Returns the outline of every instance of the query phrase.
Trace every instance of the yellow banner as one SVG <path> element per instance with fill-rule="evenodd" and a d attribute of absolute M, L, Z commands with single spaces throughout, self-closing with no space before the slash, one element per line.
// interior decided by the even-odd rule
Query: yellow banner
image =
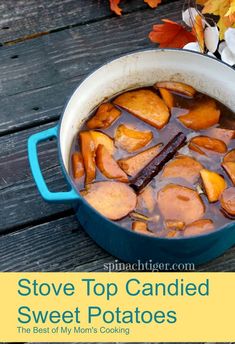
<path fill-rule="evenodd" d="M 142 342 L 146 341 L 177 342 L 191 341 L 204 342 L 231 342 L 235 340 L 234 321 L 235 297 L 235 273 L 193 273 L 0 273 L 0 342 L 7 342 L 81 342 Z"/>

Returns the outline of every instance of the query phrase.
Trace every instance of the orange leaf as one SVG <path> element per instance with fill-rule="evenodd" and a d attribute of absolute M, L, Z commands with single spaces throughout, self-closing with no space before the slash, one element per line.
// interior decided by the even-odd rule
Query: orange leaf
<path fill-rule="evenodd" d="M 205 3 L 209 0 L 197 0 L 196 3 L 203 6 L 204 4 L 205 6 Z"/>
<path fill-rule="evenodd" d="M 170 20 L 164 19 L 162 20 L 165 24 L 158 24 L 153 26 L 153 31 L 150 32 L 149 37 L 152 42 L 157 43 L 158 43 L 160 48 L 182 48 L 188 43 L 197 41 L 196 40 L 196 38 L 193 32 L 188 31 L 185 27 L 180 24 L 177 23 Z"/>
<path fill-rule="evenodd" d="M 199 14 L 195 17 L 195 21 L 194 24 L 193 31 L 198 41 L 199 46 L 202 53 L 204 53 L 205 42 L 204 41 L 204 31 L 202 18 Z"/>
<path fill-rule="evenodd" d="M 144 2 L 148 4 L 151 8 L 155 8 L 160 4 L 162 0 L 144 0 Z"/>
<path fill-rule="evenodd" d="M 119 4 L 121 0 L 109 0 L 110 2 L 110 9 L 116 13 L 117 15 L 121 15 L 122 10 L 119 6 Z"/>

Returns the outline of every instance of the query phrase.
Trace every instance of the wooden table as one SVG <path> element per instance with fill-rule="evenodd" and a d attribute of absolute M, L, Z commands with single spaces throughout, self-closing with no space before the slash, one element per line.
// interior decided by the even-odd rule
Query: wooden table
<path fill-rule="evenodd" d="M 180 20 L 184 0 L 176 1 L 166 1 L 156 10 L 149 9 L 143 0 L 133 0 L 123 1 L 123 15 L 120 19 L 109 11 L 108 0 L 2 0 L 0 6 L 0 179 L 0 271 L 102 271 L 104 262 L 111 262 L 115 259 L 105 252 L 92 241 L 78 224 L 71 207 L 64 205 L 49 204 L 43 201 L 36 188 L 29 169 L 26 143 L 30 135 L 55 125 L 69 97 L 82 78 L 105 61 L 120 54 L 144 48 L 153 47 L 148 38 L 148 34 L 153 24 L 159 22 L 161 18 Z M 67 189 L 58 163 L 56 141 L 41 143 L 39 151 L 41 166 L 50 189 L 59 191 Z M 221 257 L 206 265 L 199 267 L 199 271 L 235 271 L 235 246 Z"/>

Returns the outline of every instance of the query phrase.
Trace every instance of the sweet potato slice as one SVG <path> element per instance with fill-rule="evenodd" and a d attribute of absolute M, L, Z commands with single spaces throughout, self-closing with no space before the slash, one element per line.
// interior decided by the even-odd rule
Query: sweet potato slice
<path fill-rule="evenodd" d="M 228 215 L 235 216 L 235 187 L 231 187 L 225 190 L 224 191 L 221 196 L 220 202 L 223 209 Z"/>
<path fill-rule="evenodd" d="M 212 231 L 214 228 L 214 224 L 212 220 L 208 219 L 202 219 L 197 221 L 196 221 L 186 226 L 185 230 L 184 231 L 184 236 L 191 236 L 198 235 Z"/>
<path fill-rule="evenodd" d="M 171 220 L 167 220 L 169 221 L 165 221 L 165 227 L 166 229 L 176 231 L 176 230 L 181 231 L 185 228 L 185 223 L 181 221 Z"/>
<path fill-rule="evenodd" d="M 144 234 L 153 235 L 153 233 L 149 231 L 146 223 L 141 221 L 134 221 L 132 224 L 132 230 L 136 232 L 142 233 Z"/>
<path fill-rule="evenodd" d="M 176 82 L 172 81 L 172 82 L 167 81 L 165 82 L 158 82 L 153 86 L 161 89 L 162 88 L 182 94 L 187 96 L 192 97 L 195 95 L 196 91 L 193 87 L 184 83 L 180 82 Z"/>
<path fill-rule="evenodd" d="M 171 230 L 167 233 L 166 237 L 168 238 L 172 238 L 178 236 L 178 232 L 175 230 Z"/>
<path fill-rule="evenodd" d="M 225 170 L 233 183 L 235 186 L 235 149 L 234 149 L 227 153 L 223 160 L 222 166 Z"/>
<path fill-rule="evenodd" d="M 107 149 L 102 145 L 99 145 L 96 151 L 96 162 L 97 166 L 103 175 L 110 179 L 114 179 L 119 181 L 122 182 L 128 182 L 128 178 L 125 172 L 121 169 L 117 163 L 109 153 Z"/>
<path fill-rule="evenodd" d="M 200 197 L 197 192 L 187 187 L 175 184 L 168 184 L 158 192 L 157 200 L 159 208 L 165 220 L 167 221 L 171 220 L 184 222 L 186 225 L 201 218 L 204 214 L 205 210 L 205 207 Z"/>
<path fill-rule="evenodd" d="M 158 144 L 134 156 L 128 158 L 120 159 L 118 162 L 119 166 L 130 176 L 134 177 L 136 175 L 154 158 L 160 151 L 162 147 L 162 144 Z"/>
<path fill-rule="evenodd" d="M 217 173 L 206 169 L 202 169 L 200 172 L 203 183 L 209 202 L 214 202 L 218 201 L 225 188 L 227 187 L 227 184 L 224 178 Z"/>
<path fill-rule="evenodd" d="M 99 212 L 104 216 L 112 220 L 118 220 L 123 218 L 135 209 L 137 201 L 137 197 L 135 193 L 126 183 L 118 182 L 104 181 L 95 183 L 89 185 L 86 190 L 82 191 L 81 193 L 87 202 Z"/>
<path fill-rule="evenodd" d="M 85 173 L 84 168 L 83 158 L 81 152 L 74 152 L 72 155 L 72 165 L 73 177 L 76 179 L 80 179 L 84 174 Z"/>
<path fill-rule="evenodd" d="M 223 162 L 235 162 L 235 149 L 232 149 L 232 150 L 228 152 L 225 156 L 223 160 Z"/>
<path fill-rule="evenodd" d="M 97 149 L 99 145 L 103 145 L 108 151 L 111 155 L 113 155 L 115 151 L 115 148 L 113 140 L 107 135 L 101 132 L 97 131 L 95 131 L 91 130 L 90 133 L 94 141 L 95 145 L 95 149 Z"/>
<path fill-rule="evenodd" d="M 234 185 L 235 185 L 235 162 L 226 162 L 222 164 L 222 166 L 227 173 L 231 180 Z"/>
<path fill-rule="evenodd" d="M 191 146 L 191 149 L 196 146 L 197 147 L 201 150 L 205 149 L 213 152 L 223 154 L 227 152 L 227 147 L 224 141 L 210 137 L 206 136 L 196 136 L 190 140 L 190 142 L 189 149 Z"/>
<path fill-rule="evenodd" d="M 202 155 L 206 156 L 206 153 L 200 149 L 197 145 L 195 145 L 190 141 L 188 145 L 188 147 L 191 151 L 192 150 L 197 153 Z"/>
<path fill-rule="evenodd" d="M 220 128 L 212 128 L 207 131 L 207 135 L 216 139 L 222 140 L 227 146 L 229 144 L 231 140 L 235 138 L 235 130 L 226 129 Z"/>
<path fill-rule="evenodd" d="M 181 123 L 185 126 L 194 130 L 200 130 L 207 129 L 215 125 L 219 122 L 220 114 L 220 110 L 217 108 L 216 103 L 213 99 L 207 98 L 206 100 L 200 101 L 190 110 L 188 114 L 180 115 L 178 118 Z"/>
<path fill-rule="evenodd" d="M 114 104 L 115 104 L 125 109 L 131 113 L 145 122 L 159 129 L 163 128 L 167 123 L 170 117 L 170 113 L 168 107 L 164 102 L 157 94 L 150 90 L 142 89 L 143 90 L 131 91 L 124 93 L 119 96 L 114 100 Z"/>
<path fill-rule="evenodd" d="M 95 179 L 96 175 L 95 153 L 96 150 L 95 143 L 90 132 L 88 131 L 83 131 L 85 132 L 80 132 L 79 136 L 80 138 L 80 143 L 82 155 L 84 163 L 85 174 L 86 174 L 85 180 L 85 184 L 89 184 L 90 183 Z"/>
<path fill-rule="evenodd" d="M 160 87 L 159 91 L 161 95 L 161 96 L 165 103 L 168 107 L 170 109 L 172 109 L 174 106 L 174 97 L 171 92 L 170 93 L 167 89 L 161 88 Z"/>
<path fill-rule="evenodd" d="M 127 126 L 123 124 L 120 124 L 116 130 L 115 135 L 115 145 L 119 147 L 120 147 L 128 152 L 134 152 L 144 147 L 148 144 L 149 144 L 153 137 L 153 135 L 151 131 L 140 131 Z"/>
<path fill-rule="evenodd" d="M 180 155 L 175 158 L 175 159 L 170 161 L 165 167 L 163 171 L 162 176 L 164 178 L 175 178 L 179 177 L 184 179 L 191 183 L 194 183 L 199 179 L 200 175 L 200 170 L 204 168 L 203 167 L 198 161 L 192 158 L 187 156 Z"/>
<path fill-rule="evenodd" d="M 96 112 L 94 116 L 86 122 L 87 127 L 90 129 L 96 129 L 107 128 L 116 120 L 120 117 L 121 113 L 121 111 L 115 107 L 112 103 L 107 102 L 100 105 Z"/>
<path fill-rule="evenodd" d="M 156 202 L 154 198 L 154 191 L 152 187 L 148 185 L 138 196 L 138 208 L 141 209 L 145 209 L 150 213 L 152 213 L 155 207 L 155 204 Z"/>

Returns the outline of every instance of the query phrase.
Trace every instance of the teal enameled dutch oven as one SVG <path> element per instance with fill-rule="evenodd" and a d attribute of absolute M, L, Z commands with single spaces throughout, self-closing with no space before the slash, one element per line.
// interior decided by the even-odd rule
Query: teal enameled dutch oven
<path fill-rule="evenodd" d="M 105 64 L 87 77 L 77 88 L 70 99 L 61 118 L 59 125 L 50 129 L 33 135 L 29 138 L 28 145 L 29 160 L 33 176 L 40 193 L 47 202 L 71 202 L 74 206 L 77 217 L 84 229 L 96 243 L 113 255 L 127 262 L 146 261 L 175 263 L 184 262 L 191 262 L 198 264 L 206 262 L 220 255 L 235 243 L 235 224 L 231 223 L 211 233 L 187 238 L 161 238 L 144 235 L 129 230 L 105 218 L 93 209 L 83 198 L 76 189 L 74 184 L 68 172 L 69 153 L 73 138 L 81 125 L 95 108 L 104 100 L 129 89 L 153 84 L 157 81 L 170 80 L 185 82 L 199 90 L 217 99 L 235 111 L 235 71 L 227 65 L 213 58 L 193 52 L 182 50 L 165 50 L 156 49 L 136 52 L 125 55 Z M 47 140 L 52 137 L 57 137 L 59 159 L 71 191 L 54 193 L 49 191 L 42 175 L 37 156 L 37 144 L 41 141 Z"/>

